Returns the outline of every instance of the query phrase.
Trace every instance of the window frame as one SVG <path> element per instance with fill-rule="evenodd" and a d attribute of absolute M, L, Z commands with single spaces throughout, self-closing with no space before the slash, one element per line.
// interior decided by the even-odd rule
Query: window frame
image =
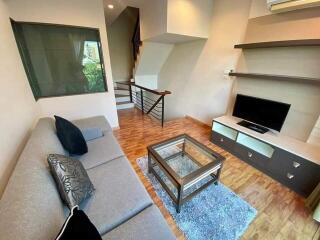
<path fill-rule="evenodd" d="M 40 99 L 61 97 L 70 96 L 84 95 L 91 94 L 96 94 L 108 92 L 107 78 L 106 75 L 103 51 L 101 40 L 100 28 L 88 27 L 75 25 L 71 25 L 51 23 L 36 22 L 20 21 L 16 21 L 10 17 L 10 20 L 14 36 L 19 52 L 28 80 L 29 85 L 32 91 L 34 97 L 37 102 Z M 25 52 L 22 49 L 21 43 L 18 40 L 16 36 L 20 34 L 16 28 L 18 24 L 24 24 L 48 26 L 65 27 L 97 31 L 98 35 L 98 49 L 101 66 L 104 87 L 104 91 L 94 92 L 74 93 L 58 95 L 42 96 L 38 96 L 36 93 L 37 90 L 33 88 L 31 83 L 35 78 L 32 76 L 34 73 L 30 71 L 29 66 L 33 66 L 30 62 L 30 56 L 25 56 Z M 23 42 L 25 40 L 22 38 Z"/>

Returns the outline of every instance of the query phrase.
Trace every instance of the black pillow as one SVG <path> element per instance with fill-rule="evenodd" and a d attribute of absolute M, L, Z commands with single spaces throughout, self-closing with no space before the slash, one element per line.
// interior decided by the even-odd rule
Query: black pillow
<path fill-rule="evenodd" d="M 56 238 L 56 240 L 75 240 L 73 239 L 82 240 L 102 240 L 102 239 L 99 233 L 96 228 L 92 223 L 87 216 L 83 211 L 78 209 L 78 206 L 75 206 L 71 211 L 60 232 Z"/>
<path fill-rule="evenodd" d="M 56 126 L 57 134 L 60 141 L 64 148 L 71 154 L 77 155 L 81 155 L 87 153 L 88 151 L 87 145 L 82 133 L 79 128 L 78 128 L 73 124 L 67 120 L 58 116 L 54 116 L 56 120 L 55 124 Z"/>

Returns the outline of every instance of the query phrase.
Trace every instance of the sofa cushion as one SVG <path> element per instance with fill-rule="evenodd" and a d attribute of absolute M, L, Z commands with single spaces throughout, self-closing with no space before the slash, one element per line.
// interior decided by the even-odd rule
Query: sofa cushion
<path fill-rule="evenodd" d="M 172 240 L 176 239 L 172 232 L 171 232 L 169 227 L 159 210 L 154 204 L 141 212 L 137 215 L 130 219 L 126 222 L 109 232 L 102 236 L 102 240 L 131 240 L 135 239 L 144 240 Z"/>
<path fill-rule="evenodd" d="M 80 161 L 58 154 L 49 154 L 47 160 L 52 174 L 54 178 L 58 188 L 61 197 L 71 210 L 75 206 L 79 205 L 82 201 L 89 197 L 93 194 L 94 190 L 93 184 L 91 182 L 86 171 Z"/>
<path fill-rule="evenodd" d="M 102 137 L 104 135 L 101 129 L 96 127 L 94 128 L 86 128 L 81 130 L 82 133 L 85 139 L 85 141 L 89 141 Z"/>
<path fill-rule="evenodd" d="M 66 154 L 55 132 L 55 127 L 53 119 L 47 118 L 40 119 L 32 133 L 24 149 L 21 154 L 4 192 L 0 202 L 0 240 L 27 239 L 37 240 L 50 239 L 54 239 L 62 226 L 69 212 L 67 207 L 63 203 L 56 188 L 54 180 L 50 173 L 46 159 L 47 154 L 52 153 Z"/>
<path fill-rule="evenodd" d="M 101 234 L 103 234 L 118 226 L 140 212 L 144 209 L 152 204 L 152 201 L 127 159 L 126 157 L 120 157 L 97 167 L 87 170 L 88 174 L 96 189 L 93 196 L 85 201 L 79 207 L 83 209 Z"/>
<path fill-rule="evenodd" d="M 58 116 L 54 116 L 56 120 L 55 124 L 56 126 L 57 134 L 60 141 L 64 148 L 71 154 L 81 155 L 88 152 L 88 150 L 86 142 L 79 128 L 67 120 Z"/>
<path fill-rule="evenodd" d="M 112 129 L 110 125 L 104 116 L 94 116 L 96 117 L 91 117 L 72 121 L 80 130 L 88 128 L 99 128 L 104 132 L 112 132 Z"/>
<path fill-rule="evenodd" d="M 100 234 L 83 211 L 78 209 L 78 206 L 76 206 L 71 209 L 71 211 L 62 228 L 56 239 L 57 240 L 75 240 L 73 239 L 82 240 L 102 240 Z"/>
<path fill-rule="evenodd" d="M 77 159 L 80 160 L 85 168 L 85 169 L 89 169 L 97 166 L 124 155 L 123 151 L 122 151 L 120 146 L 115 138 L 112 133 L 113 132 L 105 132 L 103 137 L 87 142 L 88 148 L 88 153 L 85 154 L 80 156 L 73 156 Z"/>

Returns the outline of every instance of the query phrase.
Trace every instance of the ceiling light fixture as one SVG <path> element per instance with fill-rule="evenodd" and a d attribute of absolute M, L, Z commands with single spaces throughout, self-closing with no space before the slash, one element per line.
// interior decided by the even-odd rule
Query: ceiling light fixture
<path fill-rule="evenodd" d="M 113 9 L 114 7 L 114 5 L 110 4 L 108 6 L 109 9 Z"/>

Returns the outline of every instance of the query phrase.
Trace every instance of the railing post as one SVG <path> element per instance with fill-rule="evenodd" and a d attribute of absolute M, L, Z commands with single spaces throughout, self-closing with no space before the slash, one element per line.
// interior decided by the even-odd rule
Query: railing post
<path fill-rule="evenodd" d="M 141 106 L 142 114 L 144 114 L 144 110 L 143 97 L 143 91 L 141 88 L 140 90 L 141 102 Z"/>
<path fill-rule="evenodd" d="M 161 118 L 162 124 L 162 128 L 164 125 L 164 96 L 162 96 L 162 120 Z"/>
<path fill-rule="evenodd" d="M 132 87 L 130 83 L 129 85 L 129 90 L 130 100 L 131 104 L 133 102 L 132 91 Z"/>

